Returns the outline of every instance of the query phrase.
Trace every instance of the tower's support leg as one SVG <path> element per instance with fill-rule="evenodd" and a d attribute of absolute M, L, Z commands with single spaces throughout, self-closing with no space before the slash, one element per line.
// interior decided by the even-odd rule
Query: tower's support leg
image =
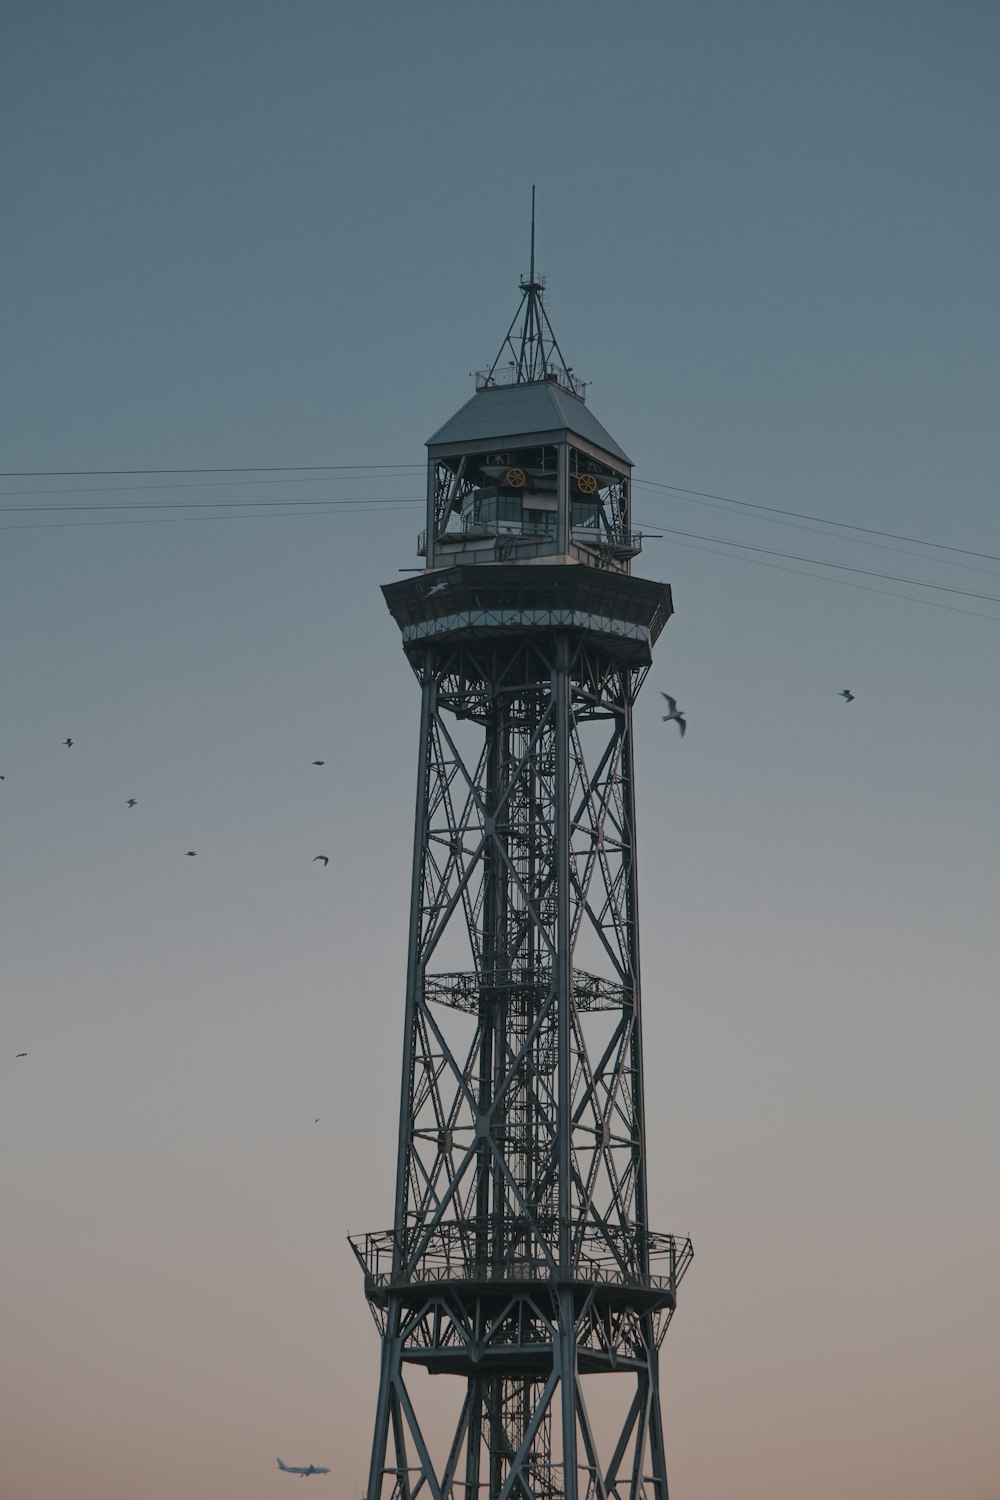
<path fill-rule="evenodd" d="M 656 1343 L 651 1319 L 646 1318 L 643 1331 L 647 1354 L 649 1373 L 649 1435 L 651 1468 L 655 1500 L 668 1500 L 668 1491 L 666 1467 L 664 1434 L 659 1384 L 659 1353 Z"/>
<path fill-rule="evenodd" d="M 556 1370 L 560 1381 L 562 1429 L 563 1493 L 565 1500 L 578 1500 L 577 1433 L 577 1373 L 576 1322 L 572 1290 L 563 1287 L 559 1293 L 559 1318 L 555 1357 Z"/>
<path fill-rule="evenodd" d="M 398 1319 L 395 1309 L 391 1309 L 382 1342 L 379 1392 L 377 1404 L 366 1500 L 381 1500 L 390 1426 L 394 1405 L 394 1379 L 399 1366 L 399 1342 L 397 1329 Z"/>
<path fill-rule="evenodd" d="M 484 1405 L 483 1392 L 483 1383 L 477 1376 L 469 1381 L 468 1401 L 469 1405 L 469 1417 L 466 1444 L 466 1461 L 465 1500 L 478 1500 L 480 1477 L 480 1462 L 482 1446 Z"/>

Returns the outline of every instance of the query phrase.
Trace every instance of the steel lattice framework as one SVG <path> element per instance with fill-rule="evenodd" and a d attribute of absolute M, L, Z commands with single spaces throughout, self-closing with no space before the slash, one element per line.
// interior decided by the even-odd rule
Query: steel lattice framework
<path fill-rule="evenodd" d="M 590 566 L 579 557 L 511 563 L 476 557 L 384 589 L 422 692 L 395 1215 L 392 1229 L 352 1240 L 383 1344 L 367 1500 L 507 1500 L 667 1498 L 658 1352 L 692 1251 L 690 1241 L 651 1231 L 647 1219 L 632 708 L 671 608 L 669 587 L 634 578 L 596 546 Z M 444 1429 L 438 1400 L 427 1420 L 413 1388 L 420 1370 L 458 1378 L 441 1383 L 456 1394 Z M 589 1376 L 630 1382 L 613 1424 L 584 1400 Z M 454 455 L 448 463 L 474 476 L 476 465 Z"/>

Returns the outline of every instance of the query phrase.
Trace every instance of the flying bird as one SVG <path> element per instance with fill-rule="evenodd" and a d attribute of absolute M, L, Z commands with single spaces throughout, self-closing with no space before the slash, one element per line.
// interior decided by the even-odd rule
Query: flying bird
<path fill-rule="evenodd" d="M 447 580 L 442 580 L 433 585 L 427 590 L 429 596 L 445 590 L 450 586 Z"/>
<path fill-rule="evenodd" d="M 322 855 L 314 857 L 313 862 L 322 861 L 325 868 L 329 863 L 329 857 Z"/>
<path fill-rule="evenodd" d="M 677 722 L 681 738 L 684 734 L 686 729 L 686 722 L 685 715 L 677 710 L 676 700 L 667 693 L 663 692 L 661 694 L 666 701 L 669 709 L 668 714 L 663 716 L 663 722 L 668 722 L 672 720 Z"/>
<path fill-rule="evenodd" d="M 68 748 L 73 746 L 74 742 L 71 737 L 67 737 L 64 741 L 64 745 Z"/>
<path fill-rule="evenodd" d="M 314 1120 L 314 1124 L 320 1122 L 320 1117 L 316 1117 Z"/>
<path fill-rule="evenodd" d="M 854 701 L 854 694 L 849 690 L 844 689 L 840 692 L 839 696 L 843 697 L 847 703 Z"/>
<path fill-rule="evenodd" d="M 132 808 L 137 805 L 137 799 L 131 798 L 127 800 L 127 807 L 131 809 Z"/>
<path fill-rule="evenodd" d="M 187 857 L 196 857 L 196 851 L 192 850 L 187 850 Z"/>
<path fill-rule="evenodd" d="M 27 1052 L 21 1052 L 16 1055 L 17 1058 L 23 1058 L 28 1056 Z"/>
<path fill-rule="evenodd" d="M 311 765 L 317 766 L 321 766 L 325 765 L 325 761 L 321 760 L 314 760 Z"/>
<path fill-rule="evenodd" d="M 303 1477 L 316 1474 L 327 1474 L 331 1471 L 327 1467 L 310 1465 L 302 1467 L 291 1466 L 285 1465 L 279 1457 L 277 1463 L 280 1470 L 287 1473 L 291 1473 L 299 1475 Z"/>

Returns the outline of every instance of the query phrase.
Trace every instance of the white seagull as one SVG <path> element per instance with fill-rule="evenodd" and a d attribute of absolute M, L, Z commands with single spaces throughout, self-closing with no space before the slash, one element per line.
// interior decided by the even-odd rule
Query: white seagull
<path fill-rule="evenodd" d="M 666 701 L 669 709 L 668 714 L 663 716 L 663 722 L 668 722 L 672 720 L 677 722 L 681 737 L 684 735 L 686 728 L 686 722 L 685 715 L 677 710 L 676 700 L 667 693 L 663 692 L 661 694 Z"/>

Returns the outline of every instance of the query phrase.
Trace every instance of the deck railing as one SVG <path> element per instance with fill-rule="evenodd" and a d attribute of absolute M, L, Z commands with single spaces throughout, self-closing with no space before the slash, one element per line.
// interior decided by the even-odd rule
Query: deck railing
<path fill-rule="evenodd" d="M 518 1225 L 491 1217 L 485 1220 L 455 1220 L 422 1231 L 418 1225 L 409 1231 L 397 1263 L 397 1236 L 393 1230 L 371 1233 L 349 1241 L 370 1285 L 377 1288 L 446 1281 L 506 1282 L 549 1278 L 553 1274 L 555 1247 L 559 1240 L 556 1223 L 546 1226 L 543 1236 L 529 1230 L 525 1221 Z M 571 1273 L 572 1280 L 674 1293 L 693 1256 L 690 1238 L 617 1228 L 598 1223 L 570 1225 L 570 1241 L 574 1248 Z"/>

